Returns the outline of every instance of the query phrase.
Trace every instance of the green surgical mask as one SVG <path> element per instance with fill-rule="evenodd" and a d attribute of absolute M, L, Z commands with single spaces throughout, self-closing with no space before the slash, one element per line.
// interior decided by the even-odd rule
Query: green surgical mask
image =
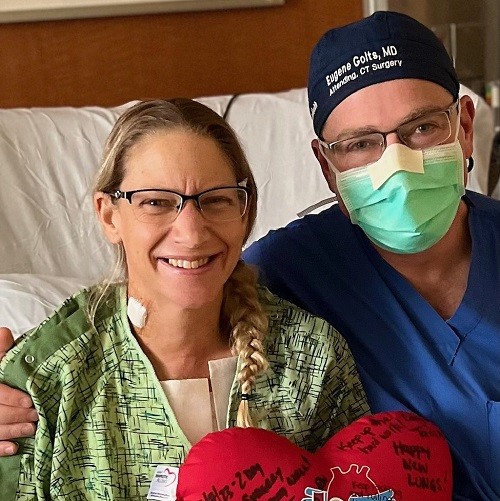
<path fill-rule="evenodd" d="M 379 160 L 372 164 L 343 172 L 335 172 L 338 191 L 349 213 L 352 223 L 359 225 L 372 242 L 383 249 L 396 253 L 407 254 L 422 252 L 437 243 L 448 231 L 456 215 L 461 197 L 465 194 L 463 153 L 459 142 L 456 139 L 454 143 L 436 146 L 422 150 L 412 150 L 402 144 L 393 144 L 388 146 Z"/>

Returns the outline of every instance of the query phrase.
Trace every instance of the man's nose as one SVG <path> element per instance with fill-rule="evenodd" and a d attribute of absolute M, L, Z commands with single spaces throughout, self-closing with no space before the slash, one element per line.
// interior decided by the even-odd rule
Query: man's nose
<path fill-rule="evenodd" d="M 392 131 L 386 135 L 386 146 L 388 146 L 392 144 L 404 144 L 399 137 L 396 131 Z"/>

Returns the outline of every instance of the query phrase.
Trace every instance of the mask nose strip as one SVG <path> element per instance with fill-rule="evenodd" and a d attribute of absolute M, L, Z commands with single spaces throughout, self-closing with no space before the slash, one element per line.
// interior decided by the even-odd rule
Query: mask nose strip
<path fill-rule="evenodd" d="M 421 150 L 413 150 L 404 145 L 395 143 L 388 146 L 380 159 L 367 167 L 367 171 L 372 183 L 373 189 L 377 189 L 381 186 L 394 174 L 399 171 L 404 171 L 424 174 L 423 158 L 423 154 Z"/>

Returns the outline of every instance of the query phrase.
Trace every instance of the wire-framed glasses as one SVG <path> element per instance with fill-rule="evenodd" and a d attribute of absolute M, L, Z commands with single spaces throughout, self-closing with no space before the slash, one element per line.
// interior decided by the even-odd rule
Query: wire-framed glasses
<path fill-rule="evenodd" d="M 328 143 L 320 139 L 319 140 L 324 155 L 332 162 L 333 166 L 343 171 L 367 165 L 379 160 L 387 146 L 387 135 L 396 133 L 400 141 L 411 149 L 418 150 L 427 148 L 444 143 L 451 136 L 452 130 L 450 118 L 452 110 L 458 106 L 458 101 L 454 101 L 447 109 L 425 113 L 420 116 L 402 124 L 393 130 L 385 132 L 370 132 L 352 137 Z"/>
<path fill-rule="evenodd" d="M 244 186 L 226 186 L 209 189 L 194 195 L 187 195 L 169 190 L 159 189 L 144 189 L 128 191 L 116 190 L 108 194 L 115 200 L 125 199 L 130 203 L 137 219 L 142 222 L 157 224 L 171 223 L 175 220 L 184 207 L 187 201 L 192 200 L 206 220 L 213 222 L 225 222 L 240 219 L 245 215 L 248 203 L 249 189 Z"/>

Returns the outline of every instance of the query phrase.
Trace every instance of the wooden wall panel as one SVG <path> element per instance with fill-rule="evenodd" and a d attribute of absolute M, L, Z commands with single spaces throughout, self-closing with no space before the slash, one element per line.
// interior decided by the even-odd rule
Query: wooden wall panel
<path fill-rule="evenodd" d="M 309 52 L 321 34 L 329 28 L 362 18 L 362 0 L 287 0 L 284 6 L 276 7 L 109 18 L 10 24 L 0 25 L 0 107 L 84 105 L 116 105 L 130 100 L 155 97 L 194 96 L 254 92 L 272 92 L 306 85 Z"/>

